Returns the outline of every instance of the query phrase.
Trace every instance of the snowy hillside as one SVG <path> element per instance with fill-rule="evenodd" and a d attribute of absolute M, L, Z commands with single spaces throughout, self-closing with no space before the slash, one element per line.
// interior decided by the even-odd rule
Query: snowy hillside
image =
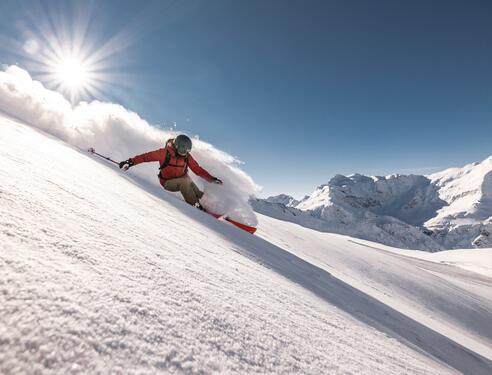
<path fill-rule="evenodd" d="M 252 202 L 256 211 L 283 220 L 292 221 L 317 230 L 345 234 L 394 246 L 412 249 L 419 249 L 432 251 L 457 248 L 492 247 L 492 238 L 488 238 L 492 230 L 492 157 L 480 163 L 474 163 L 461 168 L 454 168 L 428 176 L 410 175 L 393 175 L 386 177 L 368 177 L 357 174 L 346 177 L 338 174 L 326 184 L 320 186 L 311 194 L 296 204 L 294 198 L 284 195 L 279 199 L 275 197 Z"/>
<path fill-rule="evenodd" d="M 121 147 L 125 154 L 133 151 L 130 133 L 141 148 L 164 137 L 137 116 L 113 105 L 92 103 L 59 112 L 31 93 L 33 83 L 43 94 L 47 91 L 25 78 L 25 87 L 0 75 L 0 107 L 9 103 L 26 120 L 20 121 L 0 114 L 0 334 L 0 374 L 128 373 L 227 374 L 235 373 L 316 374 L 491 374 L 492 370 L 492 268 L 488 250 L 473 252 L 473 256 L 463 256 L 463 252 L 431 254 L 392 248 L 354 238 L 320 232 L 259 214 L 258 236 L 251 235 L 191 207 L 155 184 L 155 170 L 124 172 L 84 151 L 88 140 L 101 148 Z M 255 184 L 222 152 L 205 143 L 198 143 L 198 155 L 209 164 L 218 163 L 226 178 L 237 179 L 246 186 L 224 186 L 224 197 L 230 205 L 237 198 L 241 218 L 251 217 L 245 198 L 255 191 Z M 285 201 L 267 204 L 280 216 L 287 214 L 313 227 L 325 225 L 326 219 L 284 205 Z M 447 197 L 432 195 L 433 187 L 416 177 L 418 189 L 400 188 L 401 194 L 421 196 L 422 202 L 439 202 Z M 384 210 L 400 215 L 392 225 L 414 227 L 404 222 L 405 207 L 387 197 Z M 425 209 L 409 207 L 422 220 L 429 220 Z M 206 191 L 212 199 L 220 197 L 220 190 Z M 78 126 L 67 125 L 67 117 L 79 120 Z M 360 200 L 347 197 L 346 209 Z M 379 217 L 377 208 L 370 214 Z"/>
<path fill-rule="evenodd" d="M 179 373 L 423 373 L 449 373 L 452 367 L 485 375 L 492 367 L 484 355 L 491 356 L 474 341 L 458 343 L 431 330 L 381 303 L 318 267 L 260 238 L 250 235 L 194 209 L 171 195 L 141 180 L 129 178 L 113 168 L 45 134 L 2 117 L 0 121 L 0 291 L 0 372 L 4 374 L 34 373 L 105 372 L 137 373 L 164 370 Z M 489 332 L 485 331 L 483 340 L 490 340 Z"/>
<path fill-rule="evenodd" d="M 421 251 L 397 249 L 350 237 L 320 232 L 266 216 L 260 215 L 260 223 L 258 235 L 328 272 L 333 276 L 405 315 L 441 334 L 463 344 L 474 351 L 491 359 L 492 353 L 492 327 L 488 323 L 492 310 L 492 259 L 490 249 L 473 251 L 465 250 L 430 253 Z M 369 311 L 364 311 L 364 317 L 368 319 L 382 320 L 387 318 L 373 316 Z"/>

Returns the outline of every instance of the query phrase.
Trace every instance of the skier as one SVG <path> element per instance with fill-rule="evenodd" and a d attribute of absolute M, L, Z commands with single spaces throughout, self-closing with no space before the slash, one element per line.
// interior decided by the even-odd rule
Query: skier
<path fill-rule="evenodd" d="M 158 161 L 160 164 L 158 177 L 159 181 L 163 188 L 169 191 L 174 192 L 180 191 L 186 202 L 202 210 L 204 210 L 199 201 L 204 195 L 188 175 L 188 167 L 197 175 L 212 183 L 218 184 L 222 184 L 221 180 L 211 175 L 197 163 L 190 153 L 192 146 L 192 141 L 187 135 L 179 135 L 174 139 L 167 140 L 165 147 L 160 149 L 135 156 L 119 163 L 119 167 L 126 171 L 131 167 L 141 163 Z"/>

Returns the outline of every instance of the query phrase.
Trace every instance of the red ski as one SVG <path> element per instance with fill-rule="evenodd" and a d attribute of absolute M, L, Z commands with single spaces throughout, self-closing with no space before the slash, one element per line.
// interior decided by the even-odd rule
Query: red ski
<path fill-rule="evenodd" d="M 253 234 L 256 232 L 257 228 L 255 227 L 249 226 L 231 219 L 224 215 L 221 215 L 217 214 L 207 211 L 207 213 L 211 215 L 220 220 L 222 219 L 227 221 L 237 227 L 249 233 Z"/>

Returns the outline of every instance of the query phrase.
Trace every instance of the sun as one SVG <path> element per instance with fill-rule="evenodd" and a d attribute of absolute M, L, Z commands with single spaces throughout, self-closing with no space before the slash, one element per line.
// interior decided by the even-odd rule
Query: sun
<path fill-rule="evenodd" d="M 125 61 L 120 58 L 125 55 L 126 49 L 137 39 L 132 30 L 124 28 L 115 34 L 101 35 L 93 31 L 94 10 L 90 2 L 65 2 L 71 4 L 56 10 L 41 6 L 41 2 L 34 2 L 32 10 L 27 11 L 26 16 L 31 22 L 22 26 L 22 32 L 13 48 L 21 58 L 21 63 L 31 74 L 37 80 L 50 89 L 58 92 L 74 105 L 82 101 L 111 99 L 115 92 L 126 92 L 128 85 L 128 73 L 120 70 Z M 0 42 L 0 51 L 4 47 Z"/>
<path fill-rule="evenodd" d="M 82 54 L 77 54 L 70 51 L 65 51 L 61 49 L 56 56 L 49 63 L 50 76 L 50 81 L 54 83 L 55 88 L 67 96 L 72 103 L 78 102 L 81 98 L 94 96 L 93 94 L 97 92 L 97 87 L 101 81 L 101 75 L 96 73 L 97 66 L 91 62 L 90 56 L 87 57 Z"/>
<path fill-rule="evenodd" d="M 84 63 L 81 59 L 71 58 L 63 58 L 59 63 L 56 68 L 57 77 L 61 84 L 69 89 L 74 90 L 83 89 L 87 83 L 88 79 L 88 70 Z"/>

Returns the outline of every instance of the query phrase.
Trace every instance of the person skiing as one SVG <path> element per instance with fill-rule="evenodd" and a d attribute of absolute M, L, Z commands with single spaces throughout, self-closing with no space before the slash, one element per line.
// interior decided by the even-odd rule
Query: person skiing
<path fill-rule="evenodd" d="M 119 167 L 125 171 L 132 167 L 141 163 L 158 161 L 160 164 L 158 177 L 161 185 L 164 189 L 173 192 L 180 191 L 186 202 L 202 210 L 204 210 L 199 201 L 205 195 L 192 180 L 188 174 L 188 167 L 197 175 L 209 182 L 217 184 L 222 184 L 221 180 L 211 175 L 199 165 L 190 152 L 192 148 L 192 140 L 187 136 L 182 134 L 173 139 L 167 140 L 164 148 L 138 155 L 128 159 L 119 163 Z"/>

